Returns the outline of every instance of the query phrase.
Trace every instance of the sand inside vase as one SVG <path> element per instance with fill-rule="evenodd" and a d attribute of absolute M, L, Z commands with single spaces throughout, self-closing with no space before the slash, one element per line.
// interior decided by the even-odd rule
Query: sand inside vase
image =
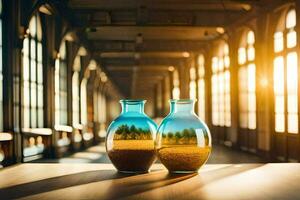
<path fill-rule="evenodd" d="M 205 163 L 208 158 L 211 151 L 211 147 L 186 146 L 181 145 L 175 146 L 177 145 L 171 145 L 173 146 L 163 147 L 157 150 L 157 154 L 160 160 L 166 167 L 169 171 L 196 171 Z"/>
<path fill-rule="evenodd" d="M 153 162 L 155 161 L 156 155 L 155 156 L 154 141 L 152 140 L 116 140 L 114 141 L 113 142 L 113 149 L 108 152 L 108 156 L 109 156 L 112 162 L 119 171 L 130 171 L 134 172 L 135 171 L 137 172 L 148 171 Z"/>

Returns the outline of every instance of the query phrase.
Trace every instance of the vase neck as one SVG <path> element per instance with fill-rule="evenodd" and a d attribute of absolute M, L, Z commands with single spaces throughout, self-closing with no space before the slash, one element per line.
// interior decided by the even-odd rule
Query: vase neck
<path fill-rule="evenodd" d="M 188 99 L 186 99 L 181 100 L 170 100 L 170 113 L 176 113 L 180 112 L 185 113 L 194 113 L 194 110 L 195 100 Z"/>
<path fill-rule="evenodd" d="M 144 100 L 121 100 L 120 102 L 122 107 L 122 111 L 123 115 L 125 113 L 139 113 L 143 114 L 144 112 L 144 106 L 146 101 Z"/>

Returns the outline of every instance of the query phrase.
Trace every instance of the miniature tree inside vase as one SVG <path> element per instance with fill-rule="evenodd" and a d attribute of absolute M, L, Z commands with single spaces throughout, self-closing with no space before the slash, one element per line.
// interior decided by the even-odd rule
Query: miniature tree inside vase
<path fill-rule="evenodd" d="M 145 101 L 141 100 L 121 100 L 122 107 L 122 111 L 121 115 L 114 120 L 108 129 L 108 133 L 106 143 L 106 148 L 110 159 L 114 165 L 119 171 L 124 172 L 144 172 L 148 171 L 150 167 L 155 160 L 155 147 L 154 143 L 155 139 L 155 135 L 157 127 L 155 123 L 144 113 L 144 107 Z"/>
<path fill-rule="evenodd" d="M 156 145 L 157 154 L 160 160 L 170 172 L 193 172 L 198 170 L 207 160 L 211 151 L 211 138 L 210 133 L 206 125 L 194 113 L 194 100 L 170 100 L 170 107 L 171 110 L 169 114 L 162 122 L 158 130 Z"/>

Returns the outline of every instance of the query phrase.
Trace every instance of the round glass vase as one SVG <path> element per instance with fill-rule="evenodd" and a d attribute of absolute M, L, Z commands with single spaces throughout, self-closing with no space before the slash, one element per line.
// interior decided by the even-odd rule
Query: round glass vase
<path fill-rule="evenodd" d="M 172 173 L 192 173 L 197 172 L 202 165 L 208 160 L 211 150 L 211 137 L 209 129 L 203 121 L 195 114 L 194 110 L 195 100 L 186 99 L 188 100 L 170 100 L 170 112 L 163 120 L 158 129 L 156 140 L 156 149 L 157 155 L 163 165 Z"/>
<path fill-rule="evenodd" d="M 142 173 L 147 172 L 152 164 L 156 160 L 155 147 L 155 138 L 157 129 L 157 125 L 144 113 L 145 100 L 121 100 L 122 110 L 121 114 L 112 122 L 108 128 L 107 132 L 106 143 L 106 150 L 111 161 L 118 171 L 126 173 Z"/>

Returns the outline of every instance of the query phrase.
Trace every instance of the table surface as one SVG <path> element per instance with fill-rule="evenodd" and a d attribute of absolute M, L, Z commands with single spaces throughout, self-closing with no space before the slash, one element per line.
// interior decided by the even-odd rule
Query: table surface
<path fill-rule="evenodd" d="M 280 163 L 276 164 L 224 164 L 206 165 L 200 169 L 198 173 L 190 174 L 169 174 L 165 168 L 159 164 L 153 165 L 150 173 L 144 174 L 131 175 L 118 173 L 111 164 L 19 164 L 0 170 L 0 199 L 13 199 L 17 198 L 24 199 L 152 199 L 228 199 L 232 200 L 237 199 L 300 199 L 300 164 L 296 163 Z"/>

